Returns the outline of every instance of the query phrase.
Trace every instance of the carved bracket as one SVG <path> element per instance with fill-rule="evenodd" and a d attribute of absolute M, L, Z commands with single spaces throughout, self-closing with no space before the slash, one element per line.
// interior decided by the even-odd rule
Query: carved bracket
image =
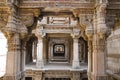
<path fill-rule="evenodd" d="M 40 39 L 46 36 L 46 34 L 43 28 L 43 26 L 39 27 L 32 31 L 32 33 L 33 33 Z"/>
<path fill-rule="evenodd" d="M 76 28 L 77 29 L 73 29 L 73 33 L 72 31 L 71 35 L 73 38 L 78 38 L 82 35 L 80 35 L 80 30 Z"/>
<path fill-rule="evenodd" d="M 34 17 L 33 14 L 22 14 L 21 16 L 21 20 L 23 24 L 24 22 L 25 26 L 29 27 L 33 25 L 34 21 Z"/>

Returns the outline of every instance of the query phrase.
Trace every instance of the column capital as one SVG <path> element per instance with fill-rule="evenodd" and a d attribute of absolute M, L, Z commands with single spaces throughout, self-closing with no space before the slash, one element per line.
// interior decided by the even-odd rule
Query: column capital
<path fill-rule="evenodd" d="M 39 39 L 44 38 L 46 36 L 46 32 L 44 31 L 43 27 L 41 28 L 37 28 L 31 32 L 34 33 L 38 38 Z"/>
<path fill-rule="evenodd" d="M 106 34 L 108 29 L 106 23 L 106 9 L 107 5 L 107 1 L 108 0 L 104 1 L 101 0 L 100 4 L 96 7 L 97 11 L 96 9 L 97 21 L 97 33 L 101 39 L 105 38 Z"/>
<path fill-rule="evenodd" d="M 88 38 L 88 40 L 90 40 L 91 41 L 93 37 L 94 32 L 93 25 L 91 23 L 88 27 L 87 26 L 85 31 Z"/>
<path fill-rule="evenodd" d="M 18 19 L 17 12 L 17 7 L 13 4 L 9 4 L 8 15 L 9 13 L 8 18 L 8 20 L 5 27 L 4 27 L 3 31 L 8 34 L 12 34 L 17 32 L 17 17 Z"/>
<path fill-rule="evenodd" d="M 80 30 L 78 29 L 73 29 L 73 32 L 71 34 L 72 38 L 78 38 L 82 35 L 80 35 Z"/>

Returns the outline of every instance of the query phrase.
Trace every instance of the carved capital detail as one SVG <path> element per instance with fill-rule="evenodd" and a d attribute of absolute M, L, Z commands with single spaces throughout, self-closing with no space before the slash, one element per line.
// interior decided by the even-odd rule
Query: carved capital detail
<path fill-rule="evenodd" d="M 97 4 L 96 11 L 97 25 L 97 34 L 98 34 L 100 38 L 104 38 L 106 35 L 108 29 L 106 23 L 106 18 L 105 20 L 106 16 L 106 12 L 107 2 L 106 3 L 107 0 L 104 2 L 101 0 L 100 0 L 100 4 L 98 6 Z"/>
<path fill-rule="evenodd" d="M 45 32 L 43 27 L 39 27 L 32 31 L 32 33 L 34 33 L 38 38 L 39 39 L 40 39 L 46 36 L 46 32 Z"/>
<path fill-rule="evenodd" d="M 79 24 L 82 34 L 82 35 L 84 38 L 85 39 L 92 39 L 92 37 L 94 32 L 93 25 L 93 21 L 92 23 L 93 19 L 93 14 L 79 14 Z"/>
<path fill-rule="evenodd" d="M 80 36 L 80 30 L 76 28 L 77 29 L 73 29 L 73 33 L 72 31 L 71 35 L 74 39 L 75 38 L 79 38 Z"/>

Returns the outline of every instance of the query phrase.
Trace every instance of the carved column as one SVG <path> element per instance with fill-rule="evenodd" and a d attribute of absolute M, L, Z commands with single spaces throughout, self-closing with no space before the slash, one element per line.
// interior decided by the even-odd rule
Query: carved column
<path fill-rule="evenodd" d="M 43 28 L 38 28 L 32 32 L 36 34 L 34 35 L 36 35 L 38 39 L 37 50 L 37 57 L 36 66 L 39 68 L 43 68 L 44 67 L 44 63 L 43 52 L 44 48 L 43 50 L 44 46 L 43 48 L 43 38 L 44 38 L 46 34 L 44 33 Z"/>
<path fill-rule="evenodd" d="M 39 36 L 41 38 L 38 38 L 37 51 L 37 59 L 36 66 L 40 68 L 43 68 L 44 67 L 43 54 L 43 38 Z"/>
<path fill-rule="evenodd" d="M 95 26 L 96 30 L 93 32 L 95 33 L 93 37 L 93 73 L 92 80 L 108 80 L 108 78 L 105 72 L 106 65 L 105 62 L 105 57 L 106 59 L 105 55 L 106 53 L 105 48 L 106 50 L 105 44 L 105 40 L 107 29 L 107 27 L 105 21 L 105 19 L 106 15 L 105 17 L 106 12 L 105 14 L 106 7 L 106 3 L 104 2 L 100 4 L 99 4 L 96 9 L 97 13 L 96 11 L 96 18 L 97 22 Z"/>
<path fill-rule="evenodd" d="M 20 79 L 21 74 L 20 71 L 21 71 L 20 68 L 20 54 L 21 56 L 20 47 L 20 35 L 18 31 L 17 30 L 17 26 L 19 26 L 17 20 L 18 19 L 17 16 L 16 8 L 17 10 L 16 6 L 15 6 L 11 4 L 9 7 L 10 10 L 9 11 L 8 23 L 7 24 L 4 28 L 4 32 L 7 38 L 8 42 L 8 51 L 7 55 L 6 68 L 6 73 L 4 79 L 5 80 L 16 80 Z"/>
<path fill-rule="evenodd" d="M 71 33 L 72 38 L 73 36 L 73 58 L 72 67 L 75 69 L 80 68 L 79 55 L 79 50 L 78 45 L 79 47 L 78 43 L 79 35 L 80 37 L 79 30 L 75 29 L 72 35 Z"/>
<path fill-rule="evenodd" d="M 20 76 L 19 72 L 20 74 L 20 41 L 19 34 L 17 33 L 14 34 L 10 36 L 12 37 L 8 38 L 8 48 L 7 59 L 6 68 L 6 72 L 4 80 L 17 80 L 21 77 L 18 76 Z"/>
<path fill-rule="evenodd" d="M 88 79 L 91 80 L 91 76 L 92 68 L 92 41 L 88 41 Z"/>
<path fill-rule="evenodd" d="M 23 40 L 22 43 L 22 54 L 21 58 L 22 56 L 21 60 L 22 64 L 22 69 L 21 67 L 22 70 L 22 74 L 21 72 L 22 76 L 21 74 L 22 80 L 25 80 L 25 72 L 24 74 L 25 68 L 25 64 L 26 52 L 26 40 Z"/>
<path fill-rule="evenodd" d="M 93 80 L 107 80 L 107 77 L 105 71 L 106 64 L 105 63 L 105 38 L 101 39 L 97 34 L 94 34 L 93 43 Z"/>

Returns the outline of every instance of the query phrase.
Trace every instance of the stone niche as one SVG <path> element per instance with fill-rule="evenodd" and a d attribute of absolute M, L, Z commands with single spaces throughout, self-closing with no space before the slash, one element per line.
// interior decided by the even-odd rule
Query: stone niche
<path fill-rule="evenodd" d="M 49 60 L 50 62 L 54 61 L 58 61 L 63 62 L 61 61 L 67 62 L 69 60 L 69 56 L 70 52 L 69 49 L 70 51 L 70 45 L 69 47 L 70 43 L 69 45 L 69 40 L 68 40 L 64 38 L 51 38 L 49 42 L 49 54 L 48 52 Z"/>
<path fill-rule="evenodd" d="M 72 42 L 71 44 L 71 39 L 67 37 L 49 37 L 48 44 L 47 43 L 48 47 L 48 51 L 47 54 L 48 58 L 48 62 L 70 62 L 70 57 L 72 53 L 71 49 L 72 45 L 71 47 Z"/>

